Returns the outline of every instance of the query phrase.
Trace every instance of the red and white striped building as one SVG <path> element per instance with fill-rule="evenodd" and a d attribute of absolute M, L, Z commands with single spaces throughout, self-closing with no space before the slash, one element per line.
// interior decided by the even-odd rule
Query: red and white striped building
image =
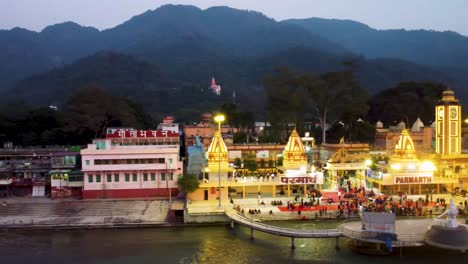
<path fill-rule="evenodd" d="M 177 179 L 179 175 L 183 175 L 183 165 L 180 157 L 179 134 L 171 131 L 154 130 L 110 129 L 105 139 L 97 139 L 85 149 L 81 150 L 82 160 L 82 170 L 84 174 L 83 199 L 110 198 L 166 197 L 177 194 Z"/>

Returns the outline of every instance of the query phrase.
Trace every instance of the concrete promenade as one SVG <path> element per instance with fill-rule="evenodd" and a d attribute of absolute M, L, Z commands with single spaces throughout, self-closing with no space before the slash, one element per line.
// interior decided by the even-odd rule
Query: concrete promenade
<path fill-rule="evenodd" d="M 23 199 L 9 200 L 6 206 L 0 204 L 0 228 L 60 228 L 103 227 L 142 226 L 164 225 L 169 224 L 167 220 L 169 207 L 169 202 L 166 200 L 70 200 L 63 201 L 59 200 L 51 200 L 30 198 L 32 199 Z"/>

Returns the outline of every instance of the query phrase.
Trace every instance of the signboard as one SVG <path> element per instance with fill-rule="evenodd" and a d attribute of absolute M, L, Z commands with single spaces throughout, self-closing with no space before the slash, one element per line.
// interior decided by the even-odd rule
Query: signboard
<path fill-rule="evenodd" d="M 106 134 L 106 138 L 116 138 L 114 139 L 123 138 L 156 138 L 175 137 L 179 137 L 179 134 L 172 131 L 158 130 L 116 130 L 111 133 Z"/>
<path fill-rule="evenodd" d="M 261 151 L 257 151 L 256 154 L 256 158 L 262 159 L 263 158 L 269 158 L 269 150 L 259 150 Z"/>
<path fill-rule="evenodd" d="M 427 176 L 394 176 L 394 184 L 429 184 L 433 183 L 433 177 Z"/>
<path fill-rule="evenodd" d="M 228 157 L 231 161 L 231 159 L 242 158 L 242 151 L 238 151 L 236 150 L 234 151 L 229 151 L 228 153 Z"/>
<path fill-rule="evenodd" d="M 370 212 L 362 212 L 362 220 L 363 230 L 372 232 L 387 233 L 395 233 L 395 214 L 390 213 Z"/>
<path fill-rule="evenodd" d="M 313 175 L 297 176 L 293 177 L 281 176 L 280 178 L 280 182 L 286 184 L 296 185 L 303 184 L 323 184 L 323 174 L 317 173 Z"/>

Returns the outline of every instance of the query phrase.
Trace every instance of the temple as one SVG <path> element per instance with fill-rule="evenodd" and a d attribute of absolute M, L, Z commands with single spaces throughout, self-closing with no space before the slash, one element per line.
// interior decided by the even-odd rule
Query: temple
<path fill-rule="evenodd" d="M 304 146 L 296 130 L 293 130 L 283 151 L 283 164 L 278 164 L 279 172 L 273 171 L 268 172 L 264 171 L 257 175 L 251 172 L 246 174 L 241 174 L 246 170 L 243 167 L 237 168 L 230 166 L 228 160 L 229 152 L 220 133 L 216 132 L 207 151 L 207 166 L 201 170 L 203 177 L 198 190 L 188 195 L 189 200 L 195 201 L 212 200 L 219 199 L 219 184 L 221 187 L 221 198 L 223 203 L 227 203 L 230 198 L 257 198 L 264 194 L 269 197 L 274 197 L 281 196 L 290 197 L 295 194 L 305 194 L 316 188 L 320 188 L 323 183 L 323 173 L 309 169 Z"/>

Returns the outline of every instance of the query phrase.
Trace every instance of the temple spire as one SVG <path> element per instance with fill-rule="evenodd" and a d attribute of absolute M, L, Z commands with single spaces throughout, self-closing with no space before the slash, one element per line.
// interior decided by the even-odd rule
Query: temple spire
<path fill-rule="evenodd" d="M 305 155 L 305 149 L 301 138 L 297 132 L 295 128 L 291 133 L 287 144 L 283 153 L 283 167 L 286 169 L 298 169 L 302 167 L 307 166 L 307 159 Z"/>
<path fill-rule="evenodd" d="M 214 172 L 219 170 L 219 166 L 221 165 L 221 171 L 228 171 L 228 153 L 227 148 L 219 131 L 216 131 L 207 152 L 208 166 L 209 170 Z"/>

